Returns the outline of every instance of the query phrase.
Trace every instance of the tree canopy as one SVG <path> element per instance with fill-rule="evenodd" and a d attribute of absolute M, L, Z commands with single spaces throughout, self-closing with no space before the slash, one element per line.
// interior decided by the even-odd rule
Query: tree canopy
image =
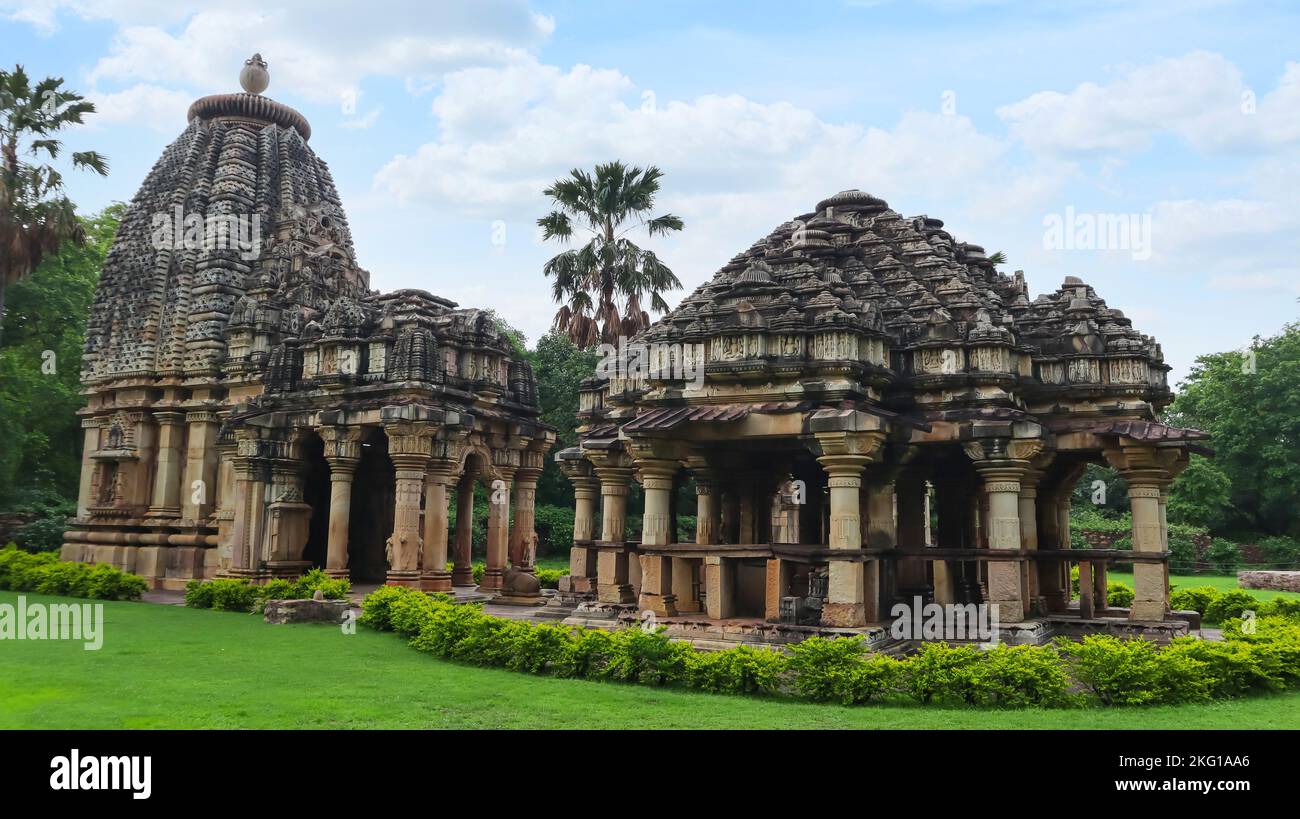
<path fill-rule="evenodd" d="M 576 168 L 543 191 L 557 208 L 539 220 L 544 240 L 572 241 L 576 230 L 589 232 L 591 238 L 581 247 L 564 251 L 545 263 L 544 274 L 552 280 L 553 301 L 562 305 L 555 315 L 554 326 L 580 347 L 590 347 L 600 342 L 615 343 L 620 335 L 630 337 L 649 327 L 651 318 L 643 303 L 648 295 L 651 309 L 663 313 L 669 309 L 661 293 L 682 287 L 680 281 L 653 251 L 643 249 L 625 237 L 632 230 L 643 225 L 650 238 L 683 229 L 682 219 L 671 214 L 650 217 L 663 173 L 655 165 L 644 169 L 617 161 L 596 165 L 594 175 Z"/>
<path fill-rule="evenodd" d="M 46 258 L 30 277 L 12 286 L 0 352 L 0 442 L 0 509 L 48 495 L 68 499 L 76 497 L 80 470 L 82 437 L 76 412 L 84 405 L 79 383 L 84 330 L 100 272 L 126 206 L 117 203 L 94 215 L 80 220 L 87 239 L 84 245 L 66 245 L 55 254 Z"/>
<path fill-rule="evenodd" d="M 22 156 L 42 157 L 51 162 L 58 159 L 63 144 L 51 135 L 70 125 L 83 123 L 83 117 L 95 111 L 94 105 L 76 93 L 62 88 L 63 78 L 48 77 L 33 85 L 21 65 L 11 72 L 0 70 L 0 316 L 4 315 L 7 287 L 35 270 L 47 255 L 57 252 L 64 242 L 81 243 L 85 238 L 82 223 L 76 218 L 74 205 L 63 193 L 63 177 L 52 164 L 23 161 Z M 71 165 L 105 175 L 108 171 L 107 159 L 94 151 L 72 152 Z"/>
<path fill-rule="evenodd" d="M 1295 510 L 1300 493 L 1300 362 L 1300 323 L 1291 323 L 1276 336 L 1255 339 L 1249 349 L 1199 356 L 1168 414 L 1171 422 L 1209 431 L 1215 456 L 1212 460 L 1196 459 L 1172 487 L 1170 513 L 1201 519 L 1214 530 L 1243 530 L 1265 534 L 1300 536 L 1300 517 Z"/>

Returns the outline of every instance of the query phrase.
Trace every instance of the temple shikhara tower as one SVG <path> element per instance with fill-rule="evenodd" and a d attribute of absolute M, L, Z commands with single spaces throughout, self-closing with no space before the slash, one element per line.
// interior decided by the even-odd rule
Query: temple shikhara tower
<path fill-rule="evenodd" d="M 186 130 L 167 148 L 132 201 L 103 270 L 88 326 L 82 378 L 89 405 L 83 410 L 84 456 L 76 518 L 65 536 L 64 559 L 111 563 L 167 588 L 180 588 L 191 578 L 296 576 L 313 565 L 363 581 L 384 581 L 443 591 L 473 585 L 470 560 L 473 489 L 477 481 L 490 486 L 487 569 L 479 589 L 504 602 L 541 603 L 533 570 L 533 496 L 554 431 L 538 421 L 537 385 L 527 362 L 515 354 L 492 316 L 418 290 L 371 292 L 369 273 L 357 264 L 344 210 L 326 165 L 310 148 L 311 127 L 301 113 L 261 95 L 269 80 L 266 63 L 254 55 L 239 76 L 245 92 L 203 97 L 190 107 Z M 456 532 L 449 538 L 449 504 L 457 498 Z"/>
<path fill-rule="evenodd" d="M 863 629 L 890 623 L 895 602 L 991 603 L 1004 629 L 1026 641 L 1074 631 L 1109 630 L 1167 637 L 1187 627 L 1168 605 L 1166 494 L 1204 433 L 1162 425 L 1156 413 L 1171 400 L 1161 348 L 1082 281 L 1070 276 L 1053 292 L 1033 297 L 1022 274 L 1002 275 L 976 245 L 960 242 L 929 216 L 905 218 L 868 193 L 850 189 L 833 196 L 757 241 L 624 349 L 602 377 L 584 382 L 579 445 L 554 456 L 578 492 L 570 575 L 560 587 L 578 606 L 575 621 L 654 614 L 672 633 L 696 639 L 793 639 L 814 629 Z M 1070 549 L 1070 494 L 1088 463 L 1110 464 L 1125 478 L 1132 501 L 1133 550 Z M 1107 566 L 1132 563 L 1137 596 L 1129 610 L 1107 609 Z M 698 501 L 693 543 L 679 538 L 675 496 L 691 478 Z M 644 504 L 640 533 L 624 531 L 632 482 L 639 483 Z M 1073 566 L 1080 570 L 1077 600 L 1069 593 Z"/>

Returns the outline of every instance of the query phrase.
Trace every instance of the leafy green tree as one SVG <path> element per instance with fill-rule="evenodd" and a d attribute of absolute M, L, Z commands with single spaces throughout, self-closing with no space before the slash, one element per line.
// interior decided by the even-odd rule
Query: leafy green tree
<path fill-rule="evenodd" d="M 586 231 L 591 237 L 582 247 L 564 251 L 545 263 L 544 274 L 552 280 L 553 299 L 561 306 L 555 316 L 554 327 L 583 349 L 601 342 L 615 343 L 620 335 L 630 337 L 650 326 L 650 318 L 642 303 L 648 294 L 652 311 L 665 312 L 669 309 L 661 293 L 682 287 L 680 281 L 653 251 L 642 249 L 625 237 L 633 229 L 644 226 L 650 238 L 683 229 L 683 221 L 671 213 L 649 218 L 663 173 L 656 166 L 640 169 L 617 161 L 596 165 L 594 176 L 581 169 L 572 169 L 568 177 L 557 180 L 543 192 L 551 199 L 556 209 L 538 221 L 546 240 L 572 241 L 576 229 Z"/>
<path fill-rule="evenodd" d="M 84 115 L 95 112 L 94 105 L 79 95 L 62 88 L 63 78 L 48 77 L 33 85 L 21 65 L 12 72 L 0 71 L 0 319 L 4 314 L 7 288 L 36 269 L 46 255 L 56 253 L 65 242 L 81 243 L 85 238 L 81 222 L 76 218 L 74 205 L 63 193 L 63 177 L 52 165 L 22 161 L 23 155 L 43 156 L 51 162 L 57 159 L 63 144 L 50 136 L 70 125 L 82 123 Z M 107 175 L 107 159 L 94 151 L 71 153 L 71 166 Z"/>
<path fill-rule="evenodd" d="M 553 452 L 578 444 L 577 434 L 579 399 L 579 386 L 584 379 L 592 376 L 599 360 L 598 354 L 593 350 L 580 350 L 565 334 L 553 330 L 542 337 L 529 355 L 538 384 L 539 401 L 542 408 L 542 420 L 557 428 L 557 442 Z M 552 457 L 548 457 L 545 470 L 539 482 L 538 503 L 571 507 L 574 501 L 572 486 L 554 463 Z"/>
<path fill-rule="evenodd" d="M 46 517 L 60 517 L 76 495 L 80 471 L 82 436 L 76 412 L 85 404 L 78 389 L 85 324 L 99 274 L 125 208 L 117 203 L 94 216 L 80 218 L 87 241 L 82 245 L 68 244 L 44 260 L 30 277 L 12 286 L 0 352 L 0 452 L 0 510 L 27 510 Z M 61 530 L 61 522 L 46 527 Z"/>
<path fill-rule="evenodd" d="M 1267 534 L 1300 535 L 1300 521 L 1295 502 L 1300 496 L 1300 378 L 1300 323 L 1291 323 L 1275 336 L 1255 339 L 1250 349 L 1199 356 L 1171 409 L 1170 418 L 1177 423 L 1206 430 L 1213 436 L 1214 466 L 1230 482 L 1229 497 L 1230 507 L 1224 510 L 1224 525 Z M 1194 502 L 1202 508 L 1224 509 L 1216 495 L 1223 484 L 1201 469 L 1195 484 L 1209 493 Z"/>
<path fill-rule="evenodd" d="M 1071 503 L 1072 509 L 1079 510 L 1091 508 L 1104 517 L 1116 520 L 1131 509 L 1126 482 L 1115 469 L 1099 464 L 1089 463 L 1072 490 Z M 1103 485 L 1103 491 L 1099 493 L 1095 492 L 1094 487 L 1099 480 Z"/>
<path fill-rule="evenodd" d="M 1215 461 L 1199 455 L 1193 455 L 1188 466 L 1170 486 L 1168 512 L 1170 521 L 1204 527 L 1213 531 L 1223 531 L 1230 523 L 1234 512 L 1231 505 L 1232 481 Z"/>

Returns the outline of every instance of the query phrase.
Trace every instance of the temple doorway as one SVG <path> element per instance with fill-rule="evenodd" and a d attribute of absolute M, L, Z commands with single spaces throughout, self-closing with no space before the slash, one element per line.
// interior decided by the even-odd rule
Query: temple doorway
<path fill-rule="evenodd" d="M 361 444 L 361 456 L 354 476 L 349 524 L 348 561 L 352 583 L 384 583 L 389 566 L 385 544 L 393 529 L 395 490 L 395 471 L 388 454 L 387 438 L 381 428 L 370 428 Z"/>
<path fill-rule="evenodd" d="M 311 506 L 308 539 L 303 551 L 303 560 L 310 561 L 313 568 L 323 568 L 326 562 L 330 505 L 330 470 L 324 455 L 324 443 L 318 434 L 312 433 L 304 437 L 301 445 L 303 501 Z"/>

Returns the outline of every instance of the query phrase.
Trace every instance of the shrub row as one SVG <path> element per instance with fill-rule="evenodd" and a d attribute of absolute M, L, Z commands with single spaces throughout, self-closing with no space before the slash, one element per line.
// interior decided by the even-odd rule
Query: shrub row
<path fill-rule="evenodd" d="M 558 582 L 561 577 L 569 573 L 565 570 L 555 569 L 548 569 L 537 567 L 535 573 L 542 588 L 548 588 L 553 589 L 558 588 Z M 486 567 L 485 563 L 475 561 L 472 565 L 473 579 L 474 583 L 478 584 L 482 582 Z M 446 568 L 448 572 L 452 571 L 454 564 L 448 563 Z"/>
<path fill-rule="evenodd" d="M 634 627 L 611 632 L 503 619 L 485 614 L 479 606 L 454 604 L 448 597 L 400 587 L 382 587 L 365 598 L 361 622 L 373 628 L 399 633 L 419 650 L 444 659 L 563 677 L 681 686 L 717 693 L 790 694 L 810 700 L 850 705 L 882 700 L 994 707 L 1173 704 L 1239 696 L 1300 685 L 1300 618 L 1272 616 L 1256 620 L 1254 633 L 1225 627 L 1225 642 L 1208 642 L 1193 637 L 1179 638 L 1163 649 L 1147 641 L 1096 635 L 1077 643 L 1061 639 L 1048 646 L 997 646 L 989 650 L 927 642 L 913 655 L 901 659 L 867 652 L 864 638 L 810 638 L 791 647 L 789 653 L 743 646 L 716 652 L 699 651 L 662 633 Z"/>
<path fill-rule="evenodd" d="M 59 561 L 57 554 L 52 552 L 29 553 L 12 546 L 0 550 L 0 588 L 15 591 L 32 591 L 43 594 L 109 600 L 138 600 L 148 587 L 144 578 L 124 572 L 108 564 L 90 564 Z"/>
<path fill-rule="evenodd" d="M 191 580 L 185 587 L 185 606 L 230 611 L 253 612 L 260 611 L 266 600 L 306 599 L 313 597 L 316 591 L 320 590 L 326 599 L 344 599 L 351 591 L 350 580 L 330 578 L 322 569 L 313 569 L 295 580 L 276 578 L 262 585 L 253 585 L 249 580 L 229 578 L 210 580 Z"/>
<path fill-rule="evenodd" d="M 1179 610 L 1193 610 L 1201 613 L 1204 624 L 1222 623 L 1232 618 L 1241 618 L 1246 611 L 1253 611 L 1257 617 L 1276 615 L 1287 617 L 1300 616 L 1300 600 L 1279 597 L 1273 600 L 1263 600 L 1244 590 L 1237 589 L 1222 591 L 1209 586 L 1173 589 L 1170 596 L 1171 609 Z"/>

